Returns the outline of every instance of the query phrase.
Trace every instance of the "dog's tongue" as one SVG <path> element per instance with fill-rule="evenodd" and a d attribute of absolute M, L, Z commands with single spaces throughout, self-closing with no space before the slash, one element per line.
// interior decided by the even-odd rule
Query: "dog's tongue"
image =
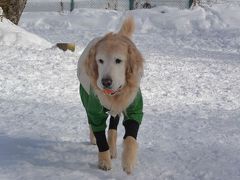
<path fill-rule="evenodd" d="M 103 93 L 107 95 L 114 93 L 114 91 L 110 89 L 105 89 L 104 88 Z"/>

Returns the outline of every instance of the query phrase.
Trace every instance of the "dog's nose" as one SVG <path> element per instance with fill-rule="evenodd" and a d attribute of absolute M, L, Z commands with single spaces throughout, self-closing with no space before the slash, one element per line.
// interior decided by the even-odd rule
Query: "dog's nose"
<path fill-rule="evenodd" d="M 112 84 L 112 79 L 110 78 L 103 78 L 102 81 L 102 85 L 106 88 L 110 88 Z"/>

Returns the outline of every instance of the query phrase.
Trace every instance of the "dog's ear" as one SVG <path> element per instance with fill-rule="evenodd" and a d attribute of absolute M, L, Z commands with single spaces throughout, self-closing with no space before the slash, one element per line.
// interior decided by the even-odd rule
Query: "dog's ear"
<path fill-rule="evenodd" d="M 126 73 L 127 79 L 130 79 L 134 77 L 134 78 L 138 78 L 139 81 L 143 74 L 143 64 L 144 60 L 141 54 L 134 44 L 130 44 L 128 47 L 128 60 L 127 64 Z"/>
<path fill-rule="evenodd" d="M 133 33 L 135 29 L 135 27 L 134 18 L 131 16 L 128 17 L 124 20 L 119 32 L 118 32 L 119 34 L 127 37 L 131 39 Z"/>
<path fill-rule="evenodd" d="M 96 55 L 96 49 L 95 44 L 89 51 L 89 53 L 85 62 L 86 72 L 91 78 L 96 79 L 97 79 L 98 75 L 98 68 L 97 63 L 95 59 Z"/>

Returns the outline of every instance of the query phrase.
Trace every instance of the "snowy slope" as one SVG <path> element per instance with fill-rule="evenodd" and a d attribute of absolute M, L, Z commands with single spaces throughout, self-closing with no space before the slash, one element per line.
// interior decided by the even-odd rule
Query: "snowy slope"
<path fill-rule="evenodd" d="M 8 20 L 4 18 L 2 24 L 1 22 L 0 31 L 0 45 L 4 45 L 11 46 L 15 45 L 27 48 L 31 48 L 30 47 L 37 49 L 35 48 L 49 48 L 52 46 L 51 43 L 50 43 L 44 39 L 34 34 L 30 33 L 19 27 L 14 24 Z"/>
<path fill-rule="evenodd" d="M 56 13 L 24 13 L 20 23 L 21 27 L 46 39 L 53 44 L 57 42 L 75 42 L 78 47 L 75 53 L 61 51 L 57 49 L 46 48 L 41 50 L 34 45 L 28 46 L 21 46 L 21 39 L 15 43 L 7 44 L 7 40 L 0 39 L 0 179 L 6 180 L 59 179 L 135 179 L 198 180 L 202 179 L 213 180 L 238 180 L 240 176 L 240 73 L 240 7 L 219 5 L 205 10 L 199 7 L 193 10 L 180 10 L 173 8 L 162 7 L 149 10 L 138 10 L 130 12 L 121 12 L 85 9 L 76 10 L 71 14 L 60 15 Z M 81 104 L 78 93 L 78 82 L 76 76 L 76 66 L 78 58 L 84 48 L 91 39 L 110 31 L 118 29 L 121 21 L 129 13 L 133 14 L 136 20 L 137 26 L 134 41 L 137 45 L 146 59 L 145 66 L 145 75 L 142 81 L 142 90 L 144 98 L 144 109 L 145 113 L 138 137 L 139 147 L 138 164 L 132 176 L 127 176 L 121 169 L 121 158 L 123 127 L 119 126 L 118 148 L 119 152 L 118 158 L 113 161 L 113 170 L 106 172 L 97 169 L 97 147 L 88 144 L 88 128 L 85 111 Z M 2 26 L 0 22 L 0 37 L 6 37 L 6 31 L 2 30 Z M 42 47 L 49 43 L 43 42 Z"/>

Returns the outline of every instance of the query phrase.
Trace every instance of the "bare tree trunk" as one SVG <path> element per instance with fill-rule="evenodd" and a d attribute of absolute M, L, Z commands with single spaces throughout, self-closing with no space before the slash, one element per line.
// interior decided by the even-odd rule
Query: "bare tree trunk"
<path fill-rule="evenodd" d="M 27 0 L 0 0 L 0 5 L 2 8 L 7 19 L 8 19 L 13 22 L 13 23 L 17 25 L 20 19 L 22 13 L 25 7 Z"/>

